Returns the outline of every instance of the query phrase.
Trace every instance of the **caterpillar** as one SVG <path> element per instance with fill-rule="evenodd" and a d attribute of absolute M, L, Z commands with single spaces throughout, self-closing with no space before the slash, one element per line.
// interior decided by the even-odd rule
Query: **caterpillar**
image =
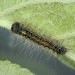
<path fill-rule="evenodd" d="M 55 42 L 49 41 L 45 38 L 44 38 L 39 35 L 35 34 L 35 33 L 30 31 L 30 30 L 26 28 L 18 22 L 16 22 L 12 24 L 11 31 L 15 33 L 26 37 L 26 38 L 30 38 L 28 39 L 32 40 L 37 43 L 44 46 L 45 47 L 47 47 L 52 50 L 58 54 L 61 54 L 62 55 L 66 53 L 67 51 L 67 50 L 64 46 L 60 46 L 60 45 L 53 43 Z"/>

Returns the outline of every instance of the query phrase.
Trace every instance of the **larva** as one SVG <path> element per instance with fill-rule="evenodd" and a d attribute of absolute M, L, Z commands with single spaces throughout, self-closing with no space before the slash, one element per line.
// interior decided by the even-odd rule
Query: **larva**
<path fill-rule="evenodd" d="M 60 45 L 53 43 L 55 42 L 49 41 L 46 39 L 38 35 L 33 32 L 31 32 L 31 31 L 27 29 L 18 22 L 16 22 L 12 24 L 12 26 L 11 31 L 15 33 L 26 37 L 41 45 L 45 46 L 43 47 L 49 47 L 47 48 L 51 49 L 58 54 L 61 54 L 62 55 L 66 53 L 67 51 L 67 50 L 64 46 L 60 46 Z"/>

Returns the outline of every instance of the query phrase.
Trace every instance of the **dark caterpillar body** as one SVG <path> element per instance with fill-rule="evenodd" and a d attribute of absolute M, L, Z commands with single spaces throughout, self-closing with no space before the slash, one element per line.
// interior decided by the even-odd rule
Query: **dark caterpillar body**
<path fill-rule="evenodd" d="M 36 43 L 43 45 L 45 47 L 49 47 L 47 48 L 51 49 L 58 54 L 62 54 L 62 55 L 66 53 L 67 51 L 67 49 L 63 46 L 58 46 L 60 45 L 53 43 L 55 42 L 49 41 L 46 39 L 34 33 L 27 29 L 19 23 L 17 22 L 15 22 L 12 26 L 11 31 L 15 33 L 26 37 L 34 41 L 34 42 L 38 42 Z"/>

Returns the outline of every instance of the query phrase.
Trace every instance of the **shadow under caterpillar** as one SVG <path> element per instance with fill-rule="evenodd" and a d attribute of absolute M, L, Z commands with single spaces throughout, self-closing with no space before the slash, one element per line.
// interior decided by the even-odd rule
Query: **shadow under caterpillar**
<path fill-rule="evenodd" d="M 53 43 L 55 42 L 49 41 L 46 39 L 38 35 L 33 32 L 32 32 L 28 29 L 26 28 L 18 22 L 16 22 L 12 24 L 11 31 L 15 33 L 26 37 L 41 45 L 45 46 L 43 47 L 49 47 L 47 48 L 51 49 L 58 54 L 61 54 L 62 55 L 66 53 L 67 51 L 67 50 L 64 46 L 60 46 L 60 45 Z"/>

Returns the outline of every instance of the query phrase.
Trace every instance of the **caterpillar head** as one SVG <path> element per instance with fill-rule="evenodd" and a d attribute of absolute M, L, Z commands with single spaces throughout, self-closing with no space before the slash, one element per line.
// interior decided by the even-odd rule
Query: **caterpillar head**
<path fill-rule="evenodd" d="M 20 23 L 16 22 L 13 24 L 12 25 L 11 31 L 17 34 L 19 34 L 21 30 L 21 28 Z"/>

